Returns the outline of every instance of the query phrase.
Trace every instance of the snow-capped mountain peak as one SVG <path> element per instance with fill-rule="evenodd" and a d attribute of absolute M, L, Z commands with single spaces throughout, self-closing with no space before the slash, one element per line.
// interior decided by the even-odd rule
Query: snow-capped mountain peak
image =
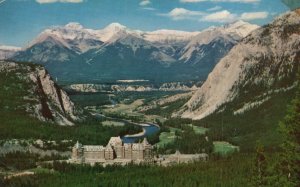
<path fill-rule="evenodd" d="M 246 37 L 249 33 L 258 28 L 259 28 L 259 26 L 252 24 L 249 23 L 241 20 L 237 21 L 236 21 L 230 24 L 225 25 L 224 27 L 225 32 L 238 34 L 241 37 Z"/>
<path fill-rule="evenodd" d="M 71 22 L 67 24 L 64 26 L 66 29 L 78 30 L 81 30 L 85 28 L 79 23 L 77 22 Z"/>
<path fill-rule="evenodd" d="M 130 30 L 125 26 L 118 23 L 112 23 L 110 24 L 104 28 L 105 29 L 95 31 L 97 35 L 100 40 L 107 43 L 111 43 L 117 40 L 121 37 L 128 34 L 133 32 Z"/>
<path fill-rule="evenodd" d="M 243 21 L 237 21 L 220 27 L 211 27 L 207 29 L 204 30 L 194 37 L 191 40 L 189 44 L 185 46 L 181 53 L 182 53 L 181 60 L 184 60 L 185 62 L 189 61 L 189 59 L 193 58 L 192 54 L 199 54 L 197 51 L 199 50 L 199 46 L 204 45 L 206 45 L 217 39 L 223 39 L 229 43 L 235 44 L 238 41 L 246 36 L 251 32 L 256 29 L 260 27 Z"/>
<path fill-rule="evenodd" d="M 97 34 L 94 30 L 90 29 L 86 29 L 80 24 L 75 22 L 71 22 L 63 26 L 55 26 L 47 29 L 42 32 L 27 48 L 29 48 L 34 45 L 40 43 L 41 43 L 50 38 L 54 41 L 56 41 L 63 45 L 65 47 L 69 49 L 73 50 L 77 53 L 82 53 L 87 51 L 93 48 L 100 46 L 102 43 Z"/>
<path fill-rule="evenodd" d="M 117 22 L 113 23 L 112 23 L 105 27 L 104 30 L 108 30 L 114 32 L 118 32 L 118 31 L 126 29 L 127 27 L 119 23 L 115 23 Z"/>
<path fill-rule="evenodd" d="M 232 28 L 232 27 L 236 28 L 243 25 L 248 24 L 249 24 L 249 23 L 242 20 L 239 20 L 232 22 L 224 25 L 225 28 Z"/>

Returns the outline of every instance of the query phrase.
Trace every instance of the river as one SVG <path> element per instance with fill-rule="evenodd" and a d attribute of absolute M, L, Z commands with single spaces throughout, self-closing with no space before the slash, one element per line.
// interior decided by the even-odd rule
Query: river
<path fill-rule="evenodd" d="M 141 124 L 139 125 L 143 126 L 143 133 L 141 133 L 134 135 L 127 135 L 123 137 L 122 136 L 122 141 L 125 143 L 133 143 L 137 141 L 137 140 L 145 137 L 148 136 L 152 135 L 160 130 L 159 126 L 158 126 L 154 124 L 147 124 L 147 126 L 143 125 L 145 124 Z"/>
<path fill-rule="evenodd" d="M 147 136 L 151 136 L 152 135 L 160 130 L 160 128 L 158 125 L 150 123 L 143 123 L 139 124 L 128 121 L 123 119 L 119 119 L 105 116 L 105 115 L 97 113 L 94 113 L 93 115 L 98 118 L 104 118 L 108 119 L 113 120 L 124 122 L 126 123 L 124 124 L 130 123 L 130 124 L 142 126 L 143 130 L 143 132 L 136 134 L 130 135 L 126 135 L 121 138 L 124 143 L 133 143 L 137 141 L 139 139 L 143 138 Z"/>

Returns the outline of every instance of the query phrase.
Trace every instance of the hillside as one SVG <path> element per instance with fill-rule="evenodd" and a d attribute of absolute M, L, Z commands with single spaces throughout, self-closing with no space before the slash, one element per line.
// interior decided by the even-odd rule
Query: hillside
<path fill-rule="evenodd" d="M 235 103 L 233 111 L 234 114 L 240 114 L 262 104 L 267 101 L 276 93 L 283 93 L 292 89 L 297 85 L 296 76 L 299 69 L 300 51 L 300 16 L 295 12 L 290 12 L 279 17 L 269 24 L 253 32 L 236 45 L 218 64 L 212 71 L 203 85 L 184 106 L 179 112 L 173 115 L 178 115 L 184 118 L 201 119 L 215 112 L 222 111 L 231 103 Z"/>
<path fill-rule="evenodd" d="M 12 62 L 8 62 L 0 61 L 1 86 L 0 99 L 1 105 L 1 113 L 2 115 L 12 119 L 2 120 L 2 123 L 9 123 L 15 120 L 21 120 L 23 118 L 17 119 L 15 117 L 21 114 L 31 116 L 41 121 L 59 124 L 62 125 L 73 125 L 74 121 L 78 120 L 76 108 L 69 98 L 66 93 L 57 86 L 43 67 L 37 65 L 27 64 L 23 64 Z"/>

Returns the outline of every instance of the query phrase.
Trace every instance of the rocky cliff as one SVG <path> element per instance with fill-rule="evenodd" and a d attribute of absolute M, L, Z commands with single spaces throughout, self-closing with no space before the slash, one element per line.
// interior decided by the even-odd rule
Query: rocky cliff
<path fill-rule="evenodd" d="M 184 106 L 180 111 L 173 115 L 185 118 L 202 119 L 210 114 L 222 109 L 227 103 L 235 103 L 235 106 L 240 106 L 240 108 L 236 108 L 236 114 L 242 111 L 252 104 L 264 102 L 276 92 L 281 92 L 293 88 L 297 80 L 296 76 L 299 69 L 300 53 L 300 16 L 294 11 L 283 15 L 273 21 L 272 23 L 254 31 L 233 48 L 218 64 L 210 74 L 208 78 L 202 86 Z"/>
<path fill-rule="evenodd" d="M 64 91 L 58 87 L 44 68 L 40 66 L 36 65 L 15 63 L 16 62 L 6 62 L 0 61 L 0 73 L 6 77 L 0 77 L 3 78 L 12 77 L 20 84 L 18 85 L 25 88 L 24 92 L 16 94 L 22 95 L 25 106 L 17 106 L 25 110 L 27 114 L 35 117 L 42 121 L 48 121 L 56 123 L 60 125 L 74 125 L 74 121 L 79 119 L 77 116 L 78 112 L 70 99 Z M 3 85 L 9 89 L 9 85 Z M 14 81 L 10 84 L 16 84 Z"/>

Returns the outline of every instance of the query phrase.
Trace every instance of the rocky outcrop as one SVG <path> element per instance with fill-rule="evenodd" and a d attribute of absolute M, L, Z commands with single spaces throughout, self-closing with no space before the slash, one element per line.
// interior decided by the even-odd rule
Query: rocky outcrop
<path fill-rule="evenodd" d="M 66 92 L 59 88 L 51 78 L 47 71 L 42 67 L 37 65 L 33 65 L 23 64 L 11 62 L 0 62 L 0 71 L 5 72 L 14 72 L 18 79 L 22 79 L 24 83 L 29 88 L 27 91 L 27 95 L 24 95 L 24 100 L 27 100 L 25 108 L 28 114 L 33 116 L 43 121 L 50 121 L 56 123 L 60 125 L 74 125 L 74 121 L 79 120 L 76 114 L 80 113 L 76 109 L 73 102 L 71 101 Z"/>
<path fill-rule="evenodd" d="M 28 74 L 30 78 L 36 85 L 36 91 L 39 93 L 42 109 L 40 114 L 37 115 L 41 116 L 42 115 L 45 119 L 49 119 L 53 120 L 57 122 L 61 125 L 72 125 L 74 124 L 70 121 L 79 119 L 75 115 L 75 109 L 74 105 L 70 99 L 67 95 L 65 91 L 61 90 L 53 81 L 50 76 L 44 68 L 40 67 L 34 71 Z"/>
<path fill-rule="evenodd" d="M 252 32 L 250 35 L 245 38 L 231 50 L 227 56 L 222 59 L 210 74 L 208 78 L 202 86 L 184 106 L 180 111 L 174 114 L 174 116 L 180 116 L 184 118 L 201 119 L 218 110 L 223 105 L 230 102 L 245 103 L 249 103 L 251 99 L 261 95 L 265 95 L 270 90 L 291 87 L 297 80 L 296 76 L 299 68 L 300 54 L 300 16 L 295 12 L 290 12 L 278 18 L 272 23 Z"/>

